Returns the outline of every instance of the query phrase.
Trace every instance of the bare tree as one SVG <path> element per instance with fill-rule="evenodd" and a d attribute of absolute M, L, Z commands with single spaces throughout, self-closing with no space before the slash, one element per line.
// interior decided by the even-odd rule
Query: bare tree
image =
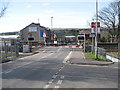
<path fill-rule="evenodd" d="M 2 3 L 2 1 L 0 1 L 0 18 L 2 18 L 5 14 L 6 11 L 8 7 L 8 3 Z"/>
<path fill-rule="evenodd" d="M 103 25 L 107 27 L 109 32 L 110 32 L 112 40 L 112 41 L 116 40 L 114 38 L 116 37 L 117 40 L 116 34 L 117 34 L 118 18 L 118 6 L 120 6 L 120 4 L 117 2 L 111 2 L 108 7 L 106 7 L 99 11 L 99 13 L 98 17 L 100 21 L 100 23 L 101 21 Z"/>

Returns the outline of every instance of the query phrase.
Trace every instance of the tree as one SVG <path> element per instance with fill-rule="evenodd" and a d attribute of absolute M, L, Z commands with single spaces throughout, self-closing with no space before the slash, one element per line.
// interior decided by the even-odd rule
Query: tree
<path fill-rule="evenodd" d="M 2 3 L 2 1 L 0 1 L 0 18 L 2 18 L 5 14 L 6 11 L 8 7 L 8 3 L 4 4 L 6 3 Z"/>
<path fill-rule="evenodd" d="M 99 13 L 98 17 L 99 21 L 103 24 L 103 26 L 107 27 L 109 32 L 111 35 L 112 41 L 115 41 L 115 37 L 117 41 L 117 37 L 115 36 L 117 36 L 117 32 L 118 20 L 118 6 L 120 6 L 120 4 L 117 2 L 111 2 L 108 7 L 105 7 L 99 11 Z"/>

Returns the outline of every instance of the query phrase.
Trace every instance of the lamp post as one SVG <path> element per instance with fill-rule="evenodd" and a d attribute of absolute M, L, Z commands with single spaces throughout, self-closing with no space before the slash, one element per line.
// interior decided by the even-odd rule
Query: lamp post
<path fill-rule="evenodd" d="M 120 0 L 118 3 L 118 56 L 120 60 L 120 34 L 119 36 L 120 30 Z"/>
<path fill-rule="evenodd" d="M 98 20 L 98 0 L 96 0 L 96 24 L 95 37 L 95 55 L 97 60 L 98 56 L 98 52 L 97 43 L 97 38 L 98 26 L 97 24 Z"/>
<path fill-rule="evenodd" d="M 51 30 L 53 27 L 53 17 L 51 17 Z"/>

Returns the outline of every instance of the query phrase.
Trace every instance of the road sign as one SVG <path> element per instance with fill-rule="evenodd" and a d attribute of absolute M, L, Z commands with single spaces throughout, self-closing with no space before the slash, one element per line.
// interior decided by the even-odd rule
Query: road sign
<path fill-rule="evenodd" d="M 54 44 L 57 44 L 57 41 L 54 41 Z"/>
<path fill-rule="evenodd" d="M 91 33 L 90 36 L 91 37 L 95 37 L 95 33 Z"/>
<path fill-rule="evenodd" d="M 97 27 L 100 28 L 100 22 L 95 23 L 97 22 L 91 22 L 91 28 L 96 28 L 96 23 L 97 25 Z"/>
<path fill-rule="evenodd" d="M 46 37 L 46 33 L 44 31 L 43 36 L 44 37 Z"/>
<path fill-rule="evenodd" d="M 43 37 L 44 30 L 42 29 L 40 29 L 40 37 Z"/>
<path fill-rule="evenodd" d="M 100 33 L 100 22 L 95 23 L 97 22 L 91 22 L 91 33 L 95 33 L 96 31 L 96 25 L 97 23 L 97 28 L 98 28 L 97 32 Z"/>

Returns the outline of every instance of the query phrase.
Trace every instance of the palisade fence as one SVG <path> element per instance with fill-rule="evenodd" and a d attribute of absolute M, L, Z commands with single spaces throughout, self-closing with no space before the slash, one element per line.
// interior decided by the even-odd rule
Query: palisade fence
<path fill-rule="evenodd" d="M 15 42 L 17 42 L 15 38 L 14 40 L 9 39 L 5 39 L 1 38 L 0 41 L 0 55 L 1 59 L 0 57 L 0 62 L 4 62 L 4 61 L 13 59 L 15 57 L 19 56 L 19 45 Z"/>
<path fill-rule="evenodd" d="M 98 47 L 97 48 L 97 52 L 99 56 L 104 56 L 102 57 L 106 58 L 106 50 L 102 48 Z M 94 53 L 95 53 L 95 51 L 96 47 L 92 46 L 91 47 L 91 52 Z"/>

